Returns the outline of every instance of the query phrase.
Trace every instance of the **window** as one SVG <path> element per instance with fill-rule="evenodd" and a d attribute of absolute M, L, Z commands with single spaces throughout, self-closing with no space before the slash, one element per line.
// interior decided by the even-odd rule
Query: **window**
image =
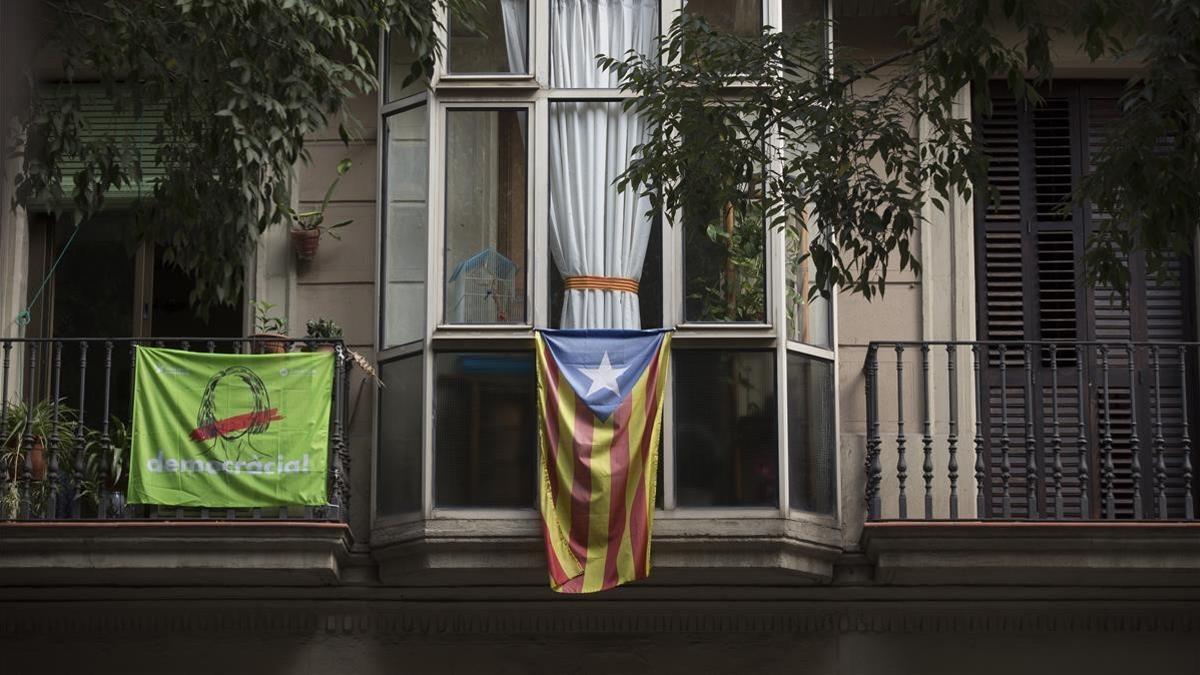
<path fill-rule="evenodd" d="M 1176 343 L 1195 340 L 1193 264 L 1185 259 L 1172 261 L 1175 277 L 1161 280 L 1147 274 L 1142 253 L 1131 258 L 1128 297 L 1123 299 L 1109 288 L 1079 288 L 1079 260 L 1096 223 L 1109 216 L 1086 208 L 1060 211 L 1120 112 L 1121 83 L 1091 82 L 1057 82 L 1041 107 L 1026 106 L 997 91 L 991 116 L 975 120 L 990 158 L 987 178 L 997 198 L 976 200 L 978 331 L 984 340 L 1017 342 L 1036 341 L 1067 343 L 1086 341 L 1117 343 L 1104 366 L 1094 346 L 1079 359 L 1072 344 L 1051 354 L 1048 347 L 1026 355 L 1022 347 L 1008 348 L 1003 358 L 995 347 L 980 356 L 981 378 L 987 388 L 982 423 L 991 516 L 1003 514 L 1003 447 L 1010 449 L 1011 516 L 1026 517 L 1027 458 L 1032 456 L 1044 473 L 1052 457 L 1051 443 L 1039 433 L 1029 448 L 1025 426 L 1028 412 L 1041 410 L 1059 420 L 1064 429 L 1082 426 L 1087 438 L 1111 437 L 1114 507 L 1109 515 L 1097 476 L 1102 465 L 1098 442 L 1090 443 L 1090 513 L 1082 513 L 1080 445 L 1074 433 L 1062 433 L 1064 512 L 1067 517 L 1130 518 L 1134 515 L 1135 452 L 1145 481 L 1156 463 L 1152 443 L 1133 444 L 1137 430 L 1156 429 L 1164 444 L 1162 460 L 1172 477 L 1183 463 L 1187 392 Z M 1123 345 L 1131 341 L 1163 344 L 1157 384 L 1151 376 L 1148 349 L 1136 349 L 1132 365 Z M 1177 479 L 1165 485 L 1169 518 L 1183 513 L 1183 480 Z M 1141 491 L 1144 513 L 1154 513 L 1149 482 Z M 1161 402 L 1161 420 L 1152 417 L 1150 401 Z"/>
<path fill-rule="evenodd" d="M 538 486 L 535 370 L 530 330 L 542 328 L 675 328 L 672 374 L 662 433 L 658 509 L 688 519 L 687 509 L 738 509 L 739 517 L 778 517 L 791 511 L 828 515 L 836 512 L 833 301 L 788 292 L 812 286 L 810 267 L 790 263 L 802 249 L 765 225 L 757 205 L 691 204 L 680 214 L 651 214 L 649 199 L 613 185 L 650 129 L 623 104 L 631 95 L 594 61 L 597 54 L 654 53 L 660 28 L 685 7 L 682 0 L 488 0 L 478 32 L 454 21 L 448 30 L 446 55 L 431 83 L 401 87 L 411 57 L 393 43 L 382 80 L 391 84 L 380 114 L 385 131 L 380 358 L 387 388 L 381 392 L 377 514 L 386 518 L 417 512 L 431 518 L 534 518 Z M 685 8 L 739 34 L 757 34 L 769 17 L 794 18 L 813 1 L 757 0 L 730 2 L 690 1 Z M 600 276 L 610 287 L 590 286 Z"/>
<path fill-rule="evenodd" d="M 536 497 L 536 405 L 534 381 L 534 361 L 532 353 L 453 352 L 436 354 L 434 467 L 435 471 L 435 505 L 441 507 L 492 507 L 533 508 Z"/>
<path fill-rule="evenodd" d="M 702 17 L 716 30 L 742 36 L 758 35 L 762 25 L 762 0 L 686 0 L 684 7 L 688 13 Z"/>
<path fill-rule="evenodd" d="M 836 460 L 834 395 L 835 374 L 832 362 L 822 360 L 791 352 L 787 355 L 787 363 L 789 499 L 791 510 L 827 514 L 835 511 L 835 494 Z"/>
<path fill-rule="evenodd" d="M 526 146 L 527 112 L 522 108 L 498 110 L 450 109 L 446 117 L 446 144 L 445 317 L 445 323 L 476 324 L 524 323 L 526 315 Z"/>
<path fill-rule="evenodd" d="M 388 413 L 379 417 L 379 450 L 376 469 L 377 489 L 377 510 L 380 515 L 394 515 L 421 511 L 422 503 L 421 491 L 423 480 L 422 474 L 423 390 L 422 382 L 423 360 L 420 354 L 416 354 L 379 364 L 383 386 L 379 391 L 381 406 Z"/>
<path fill-rule="evenodd" d="M 528 72 L 528 43 L 529 5 L 528 0 L 484 0 L 481 9 L 475 13 L 476 28 L 468 28 L 457 14 L 452 17 L 447 48 L 447 70 L 453 74 L 523 74 Z"/>
<path fill-rule="evenodd" d="M 775 355 L 768 351 L 719 351 L 678 349 L 674 354 L 676 493 L 679 506 L 774 506 L 778 505 L 779 457 L 776 430 Z"/>
<path fill-rule="evenodd" d="M 387 190 L 383 260 L 384 260 L 383 327 L 382 346 L 388 347 L 420 340 L 424 337 L 425 293 L 427 262 L 426 234 L 427 230 L 427 195 L 428 137 L 427 110 L 426 105 L 417 105 L 385 118 L 387 163 L 385 178 Z"/>

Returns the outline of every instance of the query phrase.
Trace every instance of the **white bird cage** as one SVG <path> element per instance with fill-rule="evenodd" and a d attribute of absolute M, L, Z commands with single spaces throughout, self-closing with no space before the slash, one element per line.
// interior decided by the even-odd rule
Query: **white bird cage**
<path fill-rule="evenodd" d="M 447 300 L 448 306 L 447 319 L 454 323 L 477 324 L 504 323 L 522 320 L 516 292 L 516 277 L 519 266 L 493 249 L 489 248 L 478 253 L 458 264 L 448 279 Z"/>

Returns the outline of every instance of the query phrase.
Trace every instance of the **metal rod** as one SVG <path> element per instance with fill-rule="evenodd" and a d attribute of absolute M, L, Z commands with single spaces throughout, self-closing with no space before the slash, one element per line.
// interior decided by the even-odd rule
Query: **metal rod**
<path fill-rule="evenodd" d="M 1024 402 L 1025 418 L 1025 437 L 1024 441 L 1026 460 L 1026 499 L 1027 517 L 1031 519 L 1039 519 L 1038 496 L 1038 486 L 1037 445 L 1034 431 L 1035 401 L 1035 378 L 1032 365 L 1035 353 L 1032 345 L 1027 345 L 1024 350 L 1025 390 Z"/>
<path fill-rule="evenodd" d="M 897 391 L 897 462 L 896 466 L 899 490 L 898 495 L 898 516 L 900 520 L 907 519 L 907 505 L 906 482 L 907 472 L 903 404 L 904 399 L 903 378 L 903 346 L 897 345 L 895 349 L 897 360 L 896 369 Z"/>
<path fill-rule="evenodd" d="M 49 519 L 56 519 L 58 515 L 59 475 L 59 464 L 58 457 L 60 450 L 58 441 L 60 435 L 61 423 L 60 412 L 61 396 L 60 392 L 63 343 L 59 342 L 54 342 L 51 347 L 53 352 L 52 371 L 52 432 L 47 443 L 48 463 L 48 492 L 45 507 L 45 516 Z"/>
<path fill-rule="evenodd" d="M 27 519 L 31 517 L 34 486 L 33 460 L 34 446 L 37 441 L 34 431 L 34 412 L 37 407 L 36 369 L 39 343 L 26 344 L 27 358 L 27 374 L 26 381 L 27 399 L 26 404 L 24 434 L 19 446 L 22 461 L 19 486 L 20 496 L 20 517 Z"/>
<path fill-rule="evenodd" d="M 104 384 L 102 410 L 100 442 L 99 484 L 97 488 L 99 494 L 97 518 L 104 519 L 108 517 L 109 503 L 108 485 L 111 467 L 110 462 L 111 445 L 109 433 L 109 425 L 113 344 L 112 340 L 105 340 L 104 345 L 105 350 L 104 373 Z"/>
<path fill-rule="evenodd" d="M 7 424 L 9 403 L 8 394 L 8 388 L 10 365 L 10 355 L 12 347 L 12 341 L 6 339 L 3 343 L 2 372 L 0 376 L 0 414 L 0 441 L 8 438 Z M 11 468 L 15 477 L 16 465 L 0 467 L 0 495 L 8 495 L 8 474 Z M 7 514 L 2 501 L 0 501 L 0 518 L 9 515 L 15 516 L 16 514 Z"/>
<path fill-rule="evenodd" d="M 930 521 L 933 517 L 933 505 L 932 486 L 933 482 L 932 435 L 931 410 L 932 405 L 930 379 L 930 349 L 928 345 L 923 345 L 921 351 L 922 357 L 923 422 L 923 433 L 922 437 L 923 449 L 923 462 L 922 466 L 924 483 L 924 518 Z"/>
<path fill-rule="evenodd" d="M 1154 479 L 1153 497 L 1155 505 L 1155 516 L 1160 519 L 1166 519 L 1168 514 L 1166 491 L 1165 438 L 1163 434 L 1160 367 L 1160 350 L 1158 346 L 1152 346 L 1151 352 L 1153 375 L 1154 379 L 1153 384 L 1154 435 L 1153 439 Z"/>
<path fill-rule="evenodd" d="M 1190 435 L 1187 399 L 1188 381 L 1186 363 L 1186 348 L 1183 344 L 1178 347 L 1180 357 L 1181 395 L 1183 415 L 1181 442 L 1183 458 L 1184 502 L 1185 519 L 1194 521 L 1195 517 L 1193 487 L 1193 470 L 1191 456 L 1192 452 Z"/>
<path fill-rule="evenodd" d="M 1142 492 L 1141 488 L 1142 472 L 1140 453 L 1140 440 L 1138 432 L 1137 395 L 1137 382 L 1135 370 L 1135 353 L 1132 345 L 1127 345 L 1126 350 L 1129 384 L 1130 426 L 1130 435 L 1129 440 L 1131 456 L 1131 474 L 1133 494 L 1133 518 L 1138 521 L 1143 518 Z"/>
<path fill-rule="evenodd" d="M 971 345 L 974 376 L 975 402 L 976 409 L 975 420 L 974 448 L 975 454 L 974 475 L 976 482 L 976 519 L 982 519 L 987 515 L 985 486 L 986 476 L 986 467 L 984 457 L 984 441 L 982 429 L 982 419 L 984 412 L 984 387 L 981 376 L 979 345 Z"/>
<path fill-rule="evenodd" d="M 88 342 L 80 342 L 79 398 L 77 411 L 79 422 L 76 427 L 74 455 L 74 465 L 72 505 L 72 517 L 80 518 L 82 514 L 82 507 L 86 445 L 84 418 L 85 413 L 87 358 Z"/>
<path fill-rule="evenodd" d="M 1115 471 L 1112 459 L 1112 448 L 1110 396 L 1108 350 L 1107 346 L 1101 345 L 1099 349 L 1101 360 L 1103 403 L 1103 420 L 1101 440 L 1102 484 L 1102 494 L 1105 511 L 1104 517 L 1110 519 L 1115 518 L 1115 496 L 1113 490 L 1113 486 Z"/>
<path fill-rule="evenodd" d="M 947 355 L 948 390 L 949 391 L 948 410 L 949 414 L 947 442 L 948 462 L 947 468 L 950 489 L 949 504 L 949 519 L 954 520 L 959 518 L 958 498 L 958 470 L 957 449 L 958 411 L 956 365 L 957 355 L 957 348 L 951 344 L 946 347 Z"/>
<path fill-rule="evenodd" d="M 880 456 L 881 444 L 878 399 L 879 386 L 878 381 L 878 350 L 873 346 L 868 349 L 869 369 L 869 381 L 871 385 L 871 396 L 868 409 L 870 416 L 868 435 L 868 460 L 870 464 L 868 484 L 870 495 L 870 504 L 869 509 L 872 519 L 879 519 L 881 515 L 881 492 L 880 487 L 882 476 L 882 465 Z"/>
<path fill-rule="evenodd" d="M 1060 424 L 1057 345 L 1053 343 L 1050 347 L 1052 402 L 1052 422 L 1051 443 L 1052 465 L 1051 472 L 1050 493 L 1049 497 L 1053 499 L 1054 505 L 1054 517 L 1061 520 L 1064 515 L 1062 489 L 1063 467 L 1061 454 L 1062 448 L 1062 439 L 1060 431 Z"/>
<path fill-rule="evenodd" d="M 1002 517 L 1007 519 L 1012 517 L 1011 502 L 1011 488 L 1010 484 L 1011 476 L 1010 446 L 1007 392 L 1007 346 L 1002 344 L 999 348 L 1000 378 L 1001 394 L 1000 400 L 1001 408 L 1001 469 L 1002 491 Z"/>
<path fill-rule="evenodd" d="M 1080 509 L 1080 517 L 1086 519 L 1091 517 L 1090 496 L 1089 447 L 1088 442 L 1086 421 L 1090 398 L 1085 377 L 1087 352 L 1084 346 L 1076 345 L 1077 374 L 1077 397 L 1078 417 L 1077 446 L 1079 465 L 1080 495 L 1081 502 Z"/>

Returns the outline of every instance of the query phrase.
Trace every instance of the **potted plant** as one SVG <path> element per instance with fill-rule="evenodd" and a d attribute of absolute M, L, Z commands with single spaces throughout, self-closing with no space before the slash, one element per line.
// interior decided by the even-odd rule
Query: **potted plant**
<path fill-rule="evenodd" d="M 340 180 L 352 166 L 350 158 L 345 158 L 338 163 L 335 178 L 329 186 L 318 208 L 314 210 L 299 212 L 289 207 L 284 207 L 291 220 L 291 227 L 290 231 L 292 244 L 298 258 L 303 261 L 311 260 L 317 254 L 321 234 L 328 234 L 335 239 L 341 239 L 336 230 L 352 223 L 352 219 L 348 219 L 329 225 L 325 225 L 325 212 Z"/>
<path fill-rule="evenodd" d="M 309 345 L 317 351 L 334 351 L 335 347 L 330 341 L 343 338 L 343 330 L 335 321 L 322 318 L 307 321 L 306 327 L 307 331 L 306 338 L 313 342 L 322 340 L 321 344 Z"/>
<path fill-rule="evenodd" d="M 248 336 L 253 342 L 254 350 L 258 353 L 285 353 L 287 349 L 287 324 L 286 320 L 272 313 L 275 305 L 264 300 L 254 303 L 255 311 L 255 332 Z"/>
<path fill-rule="evenodd" d="M 75 426 L 77 422 L 75 411 L 60 401 L 56 421 L 54 407 L 51 401 L 46 400 L 35 403 L 31 412 L 26 402 L 9 402 L 3 410 L 6 433 L 2 447 L 4 468 L 10 481 L 21 479 L 27 450 L 30 462 L 31 478 L 36 481 L 44 481 L 48 462 L 47 447 L 52 440 L 58 450 L 69 448 L 74 441 Z M 32 444 L 26 448 L 26 435 L 32 436 Z"/>

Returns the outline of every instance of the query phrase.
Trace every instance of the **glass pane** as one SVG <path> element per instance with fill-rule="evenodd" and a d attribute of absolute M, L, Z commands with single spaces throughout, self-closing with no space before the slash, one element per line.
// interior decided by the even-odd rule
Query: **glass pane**
<path fill-rule="evenodd" d="M 447 55 L 449 72 L 457 74 L 466 73 L 528 73 L 528 0 L 484 0 L 482 8 L 475 14 L 475 28 L 468 27 L 457 12 L 452 16 Z"/>
<path fill-rule="evenodd" d="M 825 348 L 832 348 L 832 320 L 830 299 L 819 295 L 811 297 L 810 293 L 814 287 L 815 268 L 812 259 L 800 260 L 808 251 L 809 233 L 795 224 L 785 231 L 787 239 L 787 267 L 786 302 L 789 339 Z"/>
<path fill-rule="evenodd" d="M 834 434 L 834 364 L 789 352 L 787 360 L 788 411 L 789 503 L 794 510 L 822 513 L 833 513 L 835 508 L 836 448 Z"/>
<path fill-rule="evenodd" d="M 683 216 L 685 293 L 685 321 L 750 322 L 762 323 L 766 321 L 765 240 L 761 208 L 754 204 L 741 213 L 730 204 L 722 204 L 710 199 L 707 204 L 697 199 L 685 206 Z"/>
<path fill-rule="evenodd" d="M 452 110 L 447 113 L 446 178 L 445 322 L 461 324 L 523 323 L 525 319 L 526 271 L 527 111 L 523 109 L 505 110 Z"/>
<path fill-rule="evenodd" d="M 614 88 L 619 86 L 618 77 L 597 67 L 596 56 L 600 54 L 621 58 L 631 49 L 643 54 L 653 54 L 656 39 L 660 33 L 658 0 L 552 0 L 551 15 L 551 86 L 567 88 Z"/>
<path fill-rule="evenodd" d="M 728 32 L 741 36 L 751 36 L 759 34 L 762 24 L 762 0 L 686 0 L 685 8 L 688 13 L 702 17 L 717 31 Z"/>
<path fill-rule="evenodd" d="M 649 214 L 650 201 L 633 190 L 619 191 L 614 183 L 625 169 L 635 147 L 646 139 L 646 128 L 642 119 L 623 110 L 621 102 L 591 101 L 550 103 L 549 156 L 549 251 L 558 273 L 551 276 L 552 325 L 567 328 L 635 328 L 661 325 L 661 253 L 655 221 Z M 628 290 L 573 289 L 563 300 L 564 277 L 599 277 L 637 280 L 637 295 Z"/>
<path fill-rule="evenodd" d="M 414 75 L 414 67 L 419 68 L 416 56 L 410 45 L 408 38 L 398 31 L 391 31 L 388 36 L 387 51 L 387 76 L 385 84 L 385 98 L 388 102 L 403 98 L 425 90 L 428 81 L 418 69 L 418 76 L 406 84 L 406 80 Z"/>
<path fill-rule="evenodd" d="M 53 228 L 55 257 L 62 256 L 52 277 L 53 337 L 127 337 L 135 334 L 136 245 L 133 235 L 133 218 L 131 214 L 98 215 L 85 222 L 72 243 L 70 238 L 75 228 L 70 218 L 61 219 Z M 104 378 L 105 346 L 101 341 L 88 344 L 87 376 L 83 398 L 86 424 L 98 427 L 103 417 L 103 402 L 108 399 L 110 416 L 130 422 L 131 371 L 128 343 L 113 343 L 109 393 L 106 397 Z M 64 352 L 60 394 L 74 409 L 79 407 L 79 347 L 68 344 Z M 32 294 L 37 288 L 32 282 L 29 287 Z"/>
<path fill-rule="evenodd" d="M 782 5 L 783 16 L 782 27 L 784 31 L 790 32 L 802 29 L 805 23 L 823 19 L 827 0 L 783 0 Z"/>
<path fill-rule="evenodd" d="M 384 250 L 385 268 L 383 346 L 388 347 L 422 339 L 425 331 L 425 309 L 427 185 L 427 168 L 428 163 L 426 106 L 421 105 L 386 118 L 387 146 L 386 182 L 387 204 Z"/>
<path fill-rule="evenodd" d="M 380 389 L 379 443 L 377 467 L 376 503 L 378 515 L 388 515 L 421 511 L 422 502 L 422 371 L 423 354 L 418 353 L 401 359 L 384 363 L 380 365 L 381 378 L 385 386 Z"/>
<path fill-rule="evenodd" d="M 680 350 L 673 352 L 676 474 L 677 505 L 687 507 L 714 506 L 776 506 L 778 502 L 778 453 L 776 439 L 776 405 L 774 353 L 767 351 Z"/>
<path fill-rule="evenodd" d="M 536 496 L 536 403 L 533 353 L 442 353 L 436 355 L 435 432 L 435 504 L 444 507 L 494 507 L 533 508 Z"/>

